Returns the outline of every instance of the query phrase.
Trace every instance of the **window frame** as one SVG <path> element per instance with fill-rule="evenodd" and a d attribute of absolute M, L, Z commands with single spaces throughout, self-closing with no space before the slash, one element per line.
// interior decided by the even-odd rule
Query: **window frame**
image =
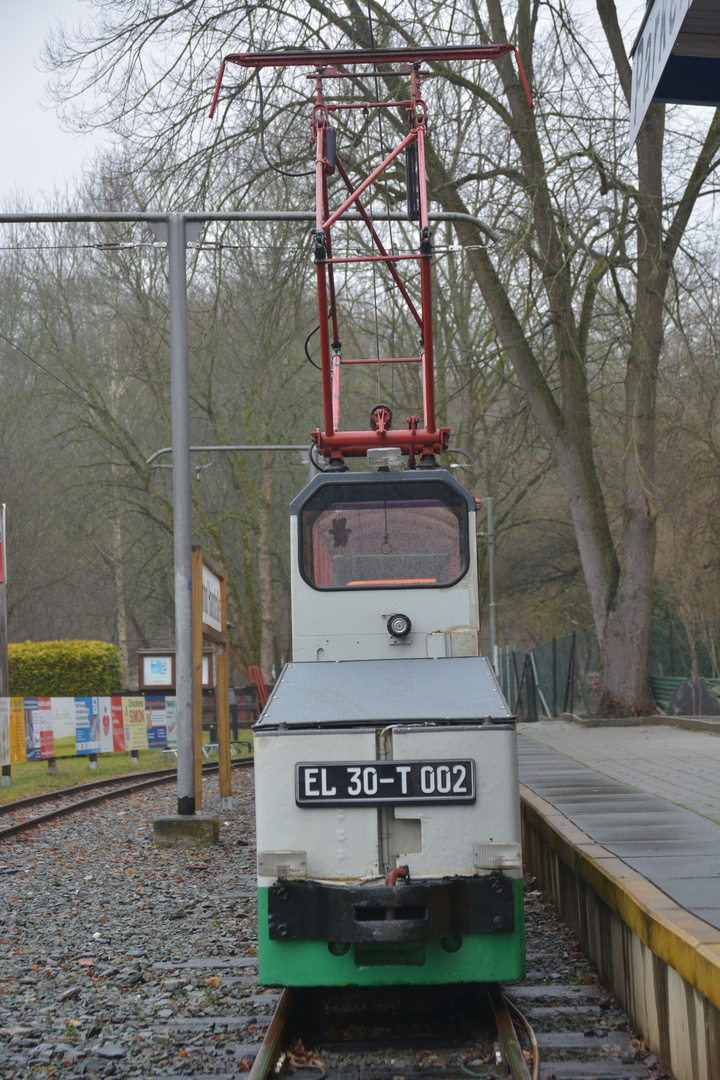
<path fill-rule="evenodd" d="M 464 579 L 470 569 L 469 511 L 476 501 L 444 471 L 439 475 L 420 475 L 413 473 L 411 478 L 402 473 L 345 474 L 330 481 L 320 476 L 314 479 L 308 487 L 291 505 L 291 511 L 298 517 L 298 566 L 302 580 L 316 592 L 345 594 L 402 590 L 450 589 Z M 346 497 L 347 489 L 357 488 L 357 498 L 347 500 L 363 502 L 362 490 L 368 489 L 367 501 L 383 500 L 382 488 L 386 486 L 407 485 L 408 502 L 423 499 L 423 489 L 432 488 L 436 490 L 426 497 L 439 498 L 438 488 L 447 491 L 447 509 L 460 509 L 459 528 L 460 550 L 460 572 L 449 582 L 372 584 L 359 585 L 321 585 L 309 577 L 305 569 L 305 542 L 304 515 L 324 489 L 334 490 Z M 320 512 L 329 508 L 334 498 L 329 494 L 327 504 Z"/>

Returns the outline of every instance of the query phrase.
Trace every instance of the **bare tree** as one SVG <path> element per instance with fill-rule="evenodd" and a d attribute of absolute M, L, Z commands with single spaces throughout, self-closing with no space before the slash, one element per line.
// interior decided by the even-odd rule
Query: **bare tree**
<path fill-rule="evenodd" d="M 56 36 L 46 54 L 62 101 L 131 140 L 134 166 L 153 170 L 159 192 L 249 205 L 260 196 L 257 180 L 264 170 L 256 144 L 257 99 L 254 79 L 246 73 L 227 85 L 221 103 L 221 124 L 211 130 L 202 116 L 220 54 L 238 48 L 425 43 L 516 40 L 532 85 L 537 108 L 530 110 L 509 57 L 490 68 L 451 69 L 433 65 L 445 82 L 433 84 L 434 149 L 428 161 L 432 199 L 445 210 L 492 214 L 500 240 L 493 244 L 469 223 L 455 227 L 472 279 L 490 313 L 493 345 L 502 349 L 563 482 L 602 655 L 605 708 L 636 713 L 652 708 L 648 664 L 657 510 L 655 463 L 657 381 L 661 362 L 668 290 L 680 244 L 691 245 L 695 210 L 720 153 L 720 117 L 713 115 L 703 138 L 694 131 L 668 131 L 664 106 L 651 106 L 632 154 L 626 148 L 631 71 L 614 0 L 597 0 L 597 24 L 586 31 L 567 5 L 519 0 L 513 24 L 506 23 L 500 0 L 462 0 L 451 9 L 435 0 L 370 1 L 370 13 L 352 0 L 331 6 L 312 0 L 300 11 L 287 2 L 266 7 L 207 2 L 201 10 L 167 4 L 96 3 L 95 19 L 82 37 Z M 276 155 L 292 167 L 302 165 L 302 145 L 291 107 L 301 84 L 295 75 L 274 77 L 267 108 Z M 609 356 L 623 388 L 618 425 L 621 478 L 610 476 L 599 454 L 598 433 Z M 351 163 L 363 161 L 365 133 L 341 132 L 341 145 Z M 288 199 L 304 205 L 307 181 L 286 180 Z M 380 75 L 389 96 L 399 89 L 395 76 Z M 358 96 L 373 93 L 371 79 L 356 84 Z M 595 40 L 598 25 L 605 40 L 601 49 Z"/>

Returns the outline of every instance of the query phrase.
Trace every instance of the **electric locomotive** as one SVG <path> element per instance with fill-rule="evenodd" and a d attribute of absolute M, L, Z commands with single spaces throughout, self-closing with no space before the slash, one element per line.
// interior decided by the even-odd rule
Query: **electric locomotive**
<path fill-rule="evenodd" d="M 262 983 L 289 985 L 369 985 L 511 980 L 525 975 L 519 802 L 514 721 L 487 658 L 479 656 L 475 502 L 445 469 L 319 474 L 291 504 L 293 661 L 285 667 L 254 730 L 258 865 L 260 978 Z"/>
<path fill-rule="evenodd" d="M 475 499 L 438 463 L 451 433 L 435 423 L 431 284 L 432 234 L 425 175 L 428 108 L 421 94 L 422 63 L 495 60 L 514 52 L 530 105 L 529 89 L 513 45 L 386 50 L 233 54 L 223 60 L 215 101 L 226 62 L 252 67 L 313 67 L 312 143 L 315 148 L 316 207 L 313 249 L 317 282 L 324 425 L 313 433 L 314 453 L 326 463 L 290 506 L 291 546 L 292 662 L 285 666 L 254 730 L 258 867 L 260 982 L 284 986 L 425 984 L 519 980 L 525 971 L 520 822 L 515 723 L 488 660 L 480 655 Z M 419 356 L 374 358 L 346 358 L 341 348 L 335 265 L 361 262 L 381 264 L 419 328 Z M 406 428 L 393 427 L 390 407 L 375 405 L 367 431 L 343 430 L 340 421 L 340 377 L 344 364 L 381 365 L 395 362 L 419 364 L 423 416 L 409 414 Z M 354 185 L 344 165 L 334 115 L 360 107 L 364 110 L 395 108 L 406 114 L 409 131 L 365 180 Z M 407 256 L 388 251 L 361 196 L 402 152 L 406 158 L 407 219 L 417 223 L 418 251 Z M 325 81 L 347 79 L 349 67 L 396 64 L 396 82 L 410 83 L 405 100 L 344 104 L 325 95 Z M 352 210 L 366 224 L 375 254 L 333 254 L 332 227 Z M 331 212 L 327 178 L 346 185 L 348 196 Z M 364 471 L 348 471 L 346 459 L 368 457 Z M 400 279 L 400 263 L 417 269 L 414 281 Z M 409 294 L 419 284 L 419 303 Z"/>

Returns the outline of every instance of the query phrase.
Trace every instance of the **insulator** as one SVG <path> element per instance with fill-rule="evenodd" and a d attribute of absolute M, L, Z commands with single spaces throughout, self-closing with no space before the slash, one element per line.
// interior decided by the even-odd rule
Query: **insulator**
<path fill-rule="evenodd" d="M 336 166 L 336 130 L 329 127 L 325 131 L 325 156 L 327 163 L 324 170 L 326 175 L 331 175 L 335 172 Z"/>
<path fill-rule="evenodd" d="M 419 220 L 420 215 L 418 167 L 418 157 L 417 144 L 413 142 L 407 146 L 405 154 L 407 215 L 409 221 Z"/>

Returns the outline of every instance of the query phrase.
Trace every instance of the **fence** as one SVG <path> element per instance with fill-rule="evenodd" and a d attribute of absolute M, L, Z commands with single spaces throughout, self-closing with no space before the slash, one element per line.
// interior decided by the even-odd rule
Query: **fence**
<path fill-rule="evenodd" d="M 511 708 L 522 720 L 535 721 L 541 715 L 556 717 L 564 712 L 595 713 L 600 703 L 600 655 L 595 634 L 591 631 L 577 631 L 537 647 L 526 653 L 508 648 L 500 654 L 500 683 Z M 654 689 L 659 677 L 672 676 L 683 679 L 695 674 L 711 679 L 720 678 L 720 621 L 703 620 L 691 623 L 653 621 L 651 629 L 651 657 L 650 668 Z"/>
<path fill-rule="evenodd" d="M 687 678 L 694 674 L 708 678 L 720 678 L 720 622 L 713 620 L 699 620 L 694 622 L 682 623 L 671 621 L 653 623 L 651 643 L 651 674 L 655 676 L 676 676 Z"/>
<path fill-rule="evenodd" d="M 508 649 L 500 656 L 500 679 L 503 690 L 511 708 L 518 716 L 531 721 L 537 720 L 540 714 L 556 718 L 563 712 L 590 712 L 596 710 L 600 701 L 599 678 L 599 653 L 594 632 L 583 631 L 557 638 L 526 653 Z"/>

